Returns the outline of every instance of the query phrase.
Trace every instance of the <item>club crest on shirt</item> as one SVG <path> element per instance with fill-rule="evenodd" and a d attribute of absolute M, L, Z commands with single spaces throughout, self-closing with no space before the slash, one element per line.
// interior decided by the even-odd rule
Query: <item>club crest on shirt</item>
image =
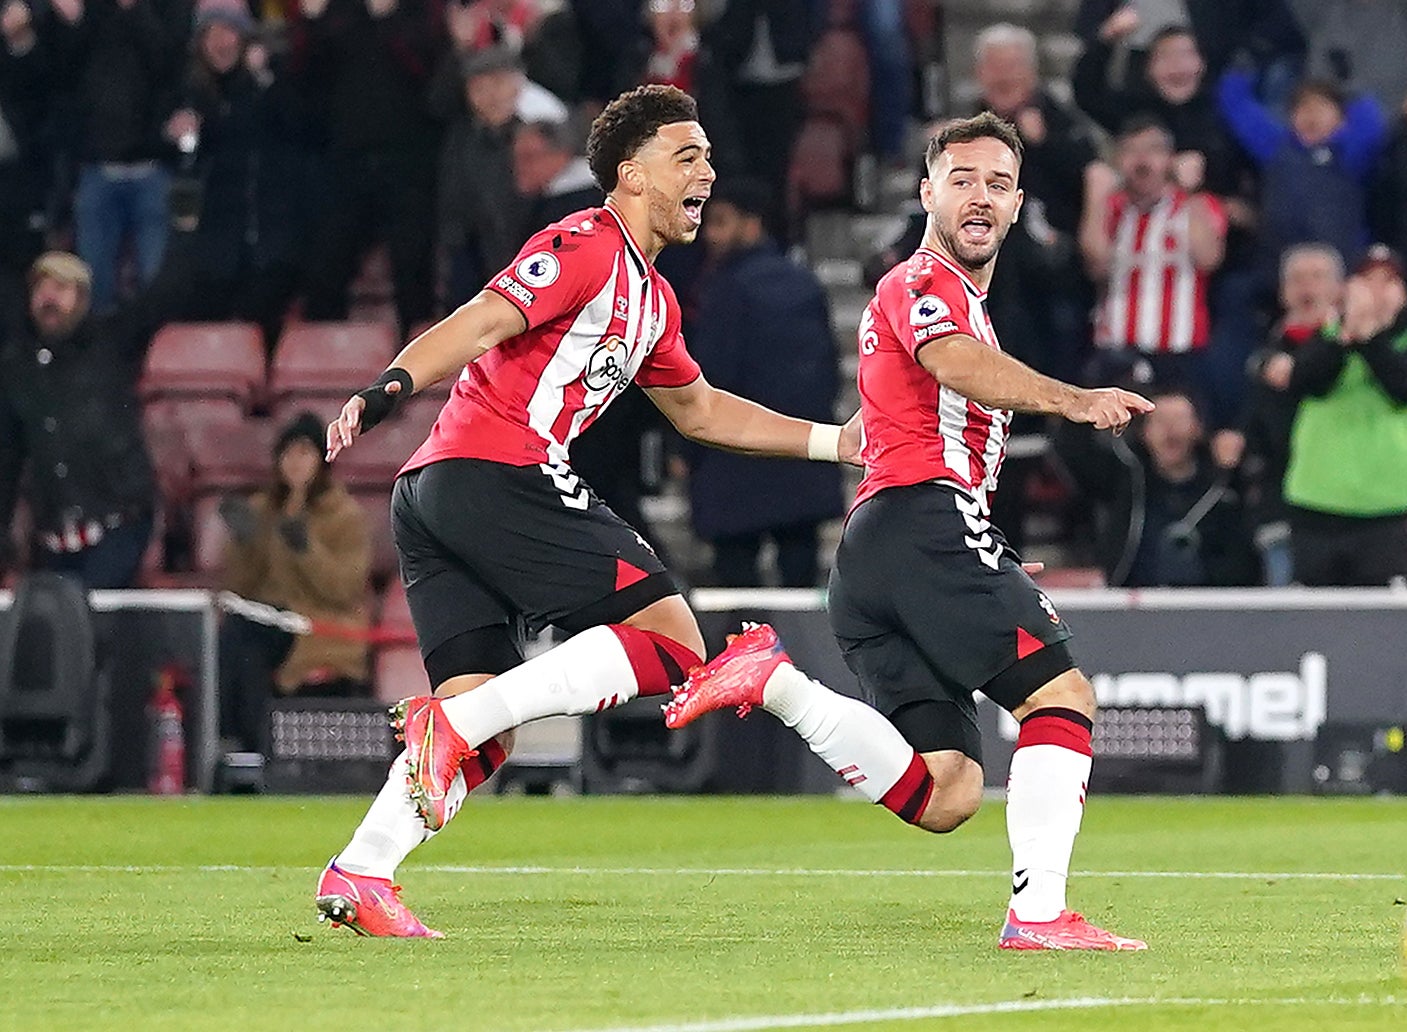
<path fill-rule="evenodd" d="M 910 312 L 910 322 L 912 326 L 917 327 L 927 326 L 936 323 L 950 315 L 951 309 L 941 298 L 931 294 L 926 294 L 913 301 Z"/>
<path fill-rule="evenodd" d="M 621 337 L 612 335 L 597 346 L 589 358 L 583 378 L 584 385 L 591 391 L 623 390 L 631 382 L 628 368 L 629 352 Z"/>
<path fill-rule="evenodd" d="M 529 287 L 542 288 L 554 283 L 560 274 L 560 265 L 558 259 L 548 251 L 540 251 L 528 256 L 520 261 L 515 268 L 516 277 Z"/>

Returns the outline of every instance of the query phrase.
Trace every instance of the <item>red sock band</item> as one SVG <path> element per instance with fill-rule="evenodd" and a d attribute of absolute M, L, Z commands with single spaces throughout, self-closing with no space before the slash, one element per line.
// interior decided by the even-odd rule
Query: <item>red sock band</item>
<path fill-rule="evenodd" d="M 507 754 L 497 737 L 488 740 L 479 746 L 475 755 L 465 760 L 461 768 L 466 784 L 466 791 L 472 791 L 479 785 L 484 783 L 506 760 Z"/>
<path fill-rule="evenodd" d="M 921 755 L 915 752 L 908 767 L 898 781 L 881 799 L 881 804 L 908 823 L 916 824 L 927 807 L 934 789 L 932 777 Z"/>
<path fill-rule="evenodd" d="M 1062 708 L 1041 709 L 1025 718 L 1021 723 L 1016 748 L 1043 744 L 1061 747 L 1086 756 L 1091 756 L 1092 721 L 1077 711 Z"/>
<path fill-rule="evenodd" d="M 649 696 L 667 693 L 673 685 L 682 683 L 688 670 L 703 661 L 692 650 L 661 634 L 624 625 L 610 625 L 610 630 L 617 636 L 625 650 L 636 678 L 638 696 Z"/>

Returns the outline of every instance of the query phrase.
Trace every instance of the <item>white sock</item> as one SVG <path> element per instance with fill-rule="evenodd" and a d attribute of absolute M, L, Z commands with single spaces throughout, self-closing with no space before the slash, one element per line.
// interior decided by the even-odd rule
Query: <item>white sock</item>
<path fill-rule="evenodd" d="M 1013 890 L 1009 905 L 1020 921 L 1043 922 L 1055 920 L 1066 907 L 1066 884 L 1074 842 L 1080 828 L 1092 758 L 1087 753 L 1055 744 L 1021 744 L 1020 740 L 1012 757 L 1007 791 L 1006 816 L 1009 840 L 1013 856 Z M 1086 749 L 1089 735 L 1085 730 Z"/>
<path fill-rule="evenodd" d="M 442 700 L 443 711 L 452 726 L 473 749 L 493 736 L 532 720 L 555 715 L 585 715 L 632 700 L 638 692 L 636 675 L 624 646 L 609 626 L 597 626 L 580 633 L 552 649 L 496 677 L 473 690 Z"/>
<path fill-rule="evenodd" d="M 783 663 L 773 672 L 763 689 L 763 707 L 804 738 L 810 748 L 848 783 L 873 803 L 885 802 L 885 796 L 899 783 L 914 762 L 916 752 L 884 715 L 859 700 L 844 696 L 807 677 L 789 663 Z"/>
<path fill-rule="evenodd" d="M 403 751 L 392 763 L 387 779 L 349 843 L 336 858 L 337 865 L 350 873 L 393 880 L 398 866 L 412 850 L 436 834 L 428 829 L 408 795 L 406 779 L 406 755 Z M 447 820 L 457 813 L 467 794 L 463 772 L 456 774 L 447 798 Z"/>

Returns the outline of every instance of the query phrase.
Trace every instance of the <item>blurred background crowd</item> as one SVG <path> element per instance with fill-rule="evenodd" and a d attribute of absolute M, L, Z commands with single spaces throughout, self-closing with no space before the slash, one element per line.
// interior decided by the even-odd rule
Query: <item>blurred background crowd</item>
<path fill-rule="evenodd" d="M 69 570 L 91 586 L 229 585 L 252 599 L 395 635 L 408 629 L 385 512 L 388 483 L 431 423 L 450 386 L 433 388 L 328 470 L 315 428 L 384 367 L 406 337 L 469 298 L 541 225 L 601 200 L 582 155 L 590 119 L 619 91 L 645 82 L 672 83 L 697 96 L 719 178 L 699 241 L 660 258 L 685 307 L 688 344 L 713 382 L 797 415 L 826 420 L 853 412 L 855 331 L 874 279 L 916 247 L 924 225 L 915 200 L 923 142 L 943 119 L 988 108 L 1013 121 L 1025 142 L 1025 208 L 999 259 L 989 306 L 1004 348 L 1042 371 L 1078 382 L 1128 384 L 1156 398 L 1159 409 L 1121 439 L 1023 417 L 1004 470 L 996 520 L 1062 586 L 1386 585 L 1407 572 L 1407 61 L 1406 0 L 188 0 L 2 0 L 0 13 L 0 481 L 0 570 Z M 834 467 L 749 460 L 685 448 L 634 389 L 579 443 L 578 470 L 696 586 L 823 584 L 848 485 Z M 245 628 L 236 647 L 282 686 L 364 684 L 392 650 L 293 648 L 290 636 Z"/>

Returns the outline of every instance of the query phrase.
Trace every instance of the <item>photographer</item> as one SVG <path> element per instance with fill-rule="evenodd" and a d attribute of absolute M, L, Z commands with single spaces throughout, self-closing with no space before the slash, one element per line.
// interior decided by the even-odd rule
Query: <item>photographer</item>
<path fill-rule="evenodd" d="M 1098 558 L 1110 587 L 1235 586 L 1257 583 L 1257 561 L 1246 529 L 1239 492 L 1232 475 L 1216 466 L 1206 446 L 1203 421 L 1189 391 L 1165 386 L 1148 393 L 1158 407 L 1139 423 L 1134 442 L 1110 435 L 1096 435 L 1089 427 L 1064 423 L 1056 435 L 1056 452 L 1081 490 L 1095 502 Z"/>

